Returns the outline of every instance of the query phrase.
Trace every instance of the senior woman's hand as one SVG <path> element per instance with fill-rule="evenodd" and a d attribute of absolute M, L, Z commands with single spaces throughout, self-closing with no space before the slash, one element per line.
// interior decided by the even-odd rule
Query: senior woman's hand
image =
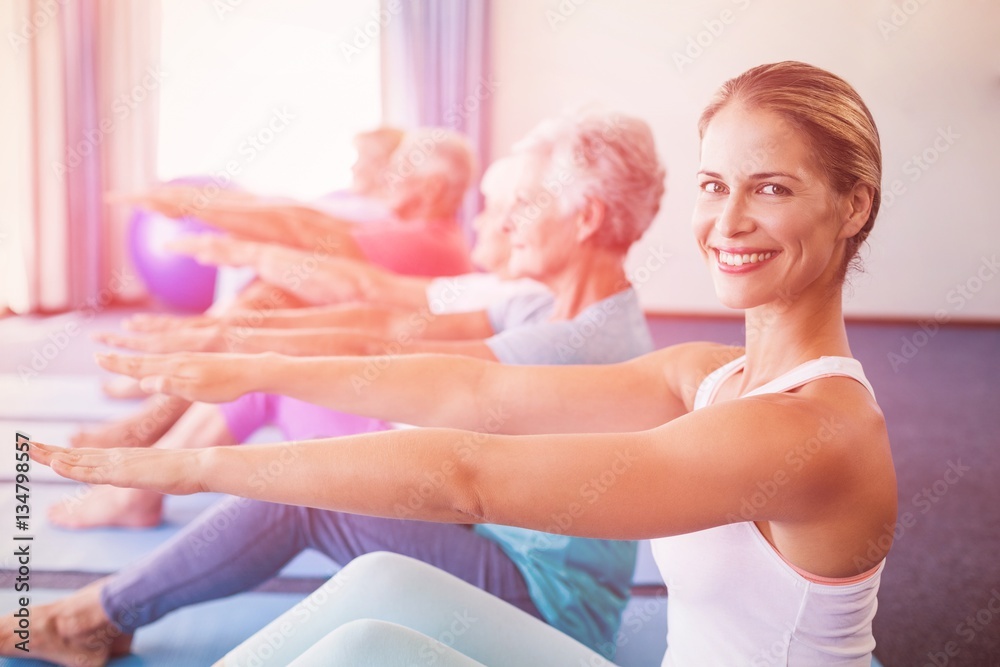
<path fill-rule="evenodd" d="M 364 276 L 360 275 L 366 266 L 363 262 L 337 256 L 343 248 L 336 234 L 317 239 L 312 249 L 293 248 L 277 244 L 262 243 L 212 234 L 186 236 L 171 243 L 168 248 L 192 256 L 200 263 L 229 266 L 251 266 L 256 270 L 259 278 L 269 284 L 286 290 L 311 305 L 338 303 L 355 299 L 360 295 L 358 283 Z"/>
<path fill-rule="evenodd" d="M 191 256 L 198 262 L 209 265 L 242 267 L 247 266 L 257 267 L 267 250 L 272 247 L 268 244 L 242 239 L 232 236 L 206 233 L 183 236 L 168 243 L 167 248 L 175 252 Z"/>
<path fill-rule="evenodd" d="M 34 461 L 50 467 L 61 476 L 81 482 L 151 490 L 166 494 L 183 495 L 206 491 L 200 480 L 200 473 L 204 468 L 200 461 L 204 450 L 163 450 L 152 448 L 136 448 L 68 449 L 32 442 L 28 453 Z"/>
<path fill-rule="evenodd" d="M 231 401 L 245 394 L 259 389 L 259 382 L 267 378 L 266 363 L 271 355 L 267 354 L 178 353 L 167 355 L 134 355 L 100 354 L 95 356 L 98 365 L 107 370 L 129 376 L 140 380 L 140 386 L 144 391 L 162 393 L 177 396 L 188 400 L 217 403 Z"/>
<path fill-rule="evenodd" d="M 230 349 L 227 345 L 227 326 L 220 324 L 210 326 L 194 327 L 187 329 L 156 331 L 138 335 L 125 335 L 109 332 L 97 332 L 92 335 L 93 340 L 108 345 L 119 348 L 152 353 L 195 352 L 224 352 Z"/>
<path fill-rule="evenodd" d="M 171 218 L 180 218 L 194 213 L 193 196 L 186 188 L 162 186 L 152 188 L 146 191 L 137 193 L 129 193 L 111 192 L 104 197 L 109 204 L 118 204 L 129 205 L 159 213 Z"/>
<path fill-rule="evenodd" d="M 108 203 L 130 205 L 160 213 L 168 217 L 177 218 L 189 215 L 197 217 L 199 213 L 215 208 L 241 206 L 245 208 L 255 201 L 256 197 L 248 193 L 222 190 L 217 188 L 198 185 L 171 184 L 155 186 L 144 191 L 135 193 L 111 192 L 106 194 L 105 199 Z"/>
<path fill-rule="evenodd" d="M 216 326 L 224 323 L 226 318 L 219 316 L 208 315 L 182 316 L 165 314 L 139 313 L 121 321 L 125 330 L 134 333 L 155 333 L 186 330 L 194 328 Z"/>

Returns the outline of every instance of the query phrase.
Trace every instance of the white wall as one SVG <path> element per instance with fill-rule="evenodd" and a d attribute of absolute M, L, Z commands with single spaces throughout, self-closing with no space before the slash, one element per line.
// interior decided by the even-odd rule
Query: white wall
<path fill-rule="evenodd" d="M 543 117 L 579 103 L 594 102 L 640 116 L 650 122 L 669 173 L 665 203 L 653 227 L 629 258 L 634 271 L 660 246 L 672 255 L 670 264 L 639 287 L 646 309 L 667 312 L 722 313 L 688 227 L 694 200 L 698 150 L 696 123 L 699 112 L 718 84 L 750 67 L 766 62 L 796 58 L 831 70 L 853 83 L 871 108 L 883 137 L 884 189 L 903 192 L 892 200 L 888 194 L 866 252 L 866 274 L 855 276 L 846 307 L 849 315 L 861 316 L 1000 320 L 1000 266 L 983 261 L 1000 257 L 1000 207 L 996 179 L 1000 178 L 1000 4 L 989 0 L 828 0 L 812 2 L 785 0 L 498 0 L 493 4 L 495 78 L 494 153 L 499 155 Z M 922 169 L 911 158 L 926 152 L 933 163 Z M 680 59 L 690 47 L 691 62 Z M 950 143 L 936 139 L 950 132 Z"/>

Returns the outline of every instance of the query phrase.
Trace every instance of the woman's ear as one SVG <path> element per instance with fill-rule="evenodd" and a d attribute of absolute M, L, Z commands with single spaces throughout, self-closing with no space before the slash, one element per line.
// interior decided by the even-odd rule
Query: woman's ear
<path fill-rule="evenodd" d="M 606 207 L 603 201 L 592 197 L 586 197 L 584 205 L 579 210 L 577 216 L 577 229 L 576 240 L 581 243 L 594 236 L 605 222 Z"/>
<path fill-rule="evenodd" d="M 837 239 L 846 239 L 854 237 L 864 226 L 869 218 L 873 203 L 875 191 L 872 185 L 858 182 L 844 197 L 843 203 L 845 210 L 844 221 Z"/>

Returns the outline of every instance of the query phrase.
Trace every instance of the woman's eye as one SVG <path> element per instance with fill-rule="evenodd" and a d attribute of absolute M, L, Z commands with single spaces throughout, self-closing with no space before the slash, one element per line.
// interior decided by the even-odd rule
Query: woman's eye
<path fill-rule="evenodd" d="M 707 181 L 709 182 L 702 183 L 700 187 L 704 192 L 712 194 L 720 194 L 725 192 L 726 190 L 724 185 L 716 181 Z"/>
<path fill-rule="evenodd" d="M 789 190 L 783 186 L 776 184 L 770 183 L 762 186 L 759 191 L 764 194 L 781 196 L 790 194 Z"/>

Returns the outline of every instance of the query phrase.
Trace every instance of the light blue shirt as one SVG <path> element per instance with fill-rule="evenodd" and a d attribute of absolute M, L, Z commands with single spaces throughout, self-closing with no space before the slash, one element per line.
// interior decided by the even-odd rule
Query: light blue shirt
<path fill-rule="evenodd" d="M 474 528 L 482 535 L 497 542 L 523 574 L 533 601 L 542 615 L 550 624 L 612 660 L 622 612 L 628 602 L 636 556 L 635 542 L 589 539 L 485 523 Z M 653 350 L 653 342 L 635 291 L 630 288 L 590 306 L 570 321 L 548 322 L 553 308 L 552 296 L 544 294 L 519 296 L 490 308 L 488 314 L 496 335 L 486 342 L 501 363 L 525 365 L 620 363 Z M 553 516 L 553 531 L 570 530 L 573 518 L 568 512 L 563 516 Z M 595 488 L 590 494 L 581 488 L 580 508 L 599 499 L 599 489 Z"/>

